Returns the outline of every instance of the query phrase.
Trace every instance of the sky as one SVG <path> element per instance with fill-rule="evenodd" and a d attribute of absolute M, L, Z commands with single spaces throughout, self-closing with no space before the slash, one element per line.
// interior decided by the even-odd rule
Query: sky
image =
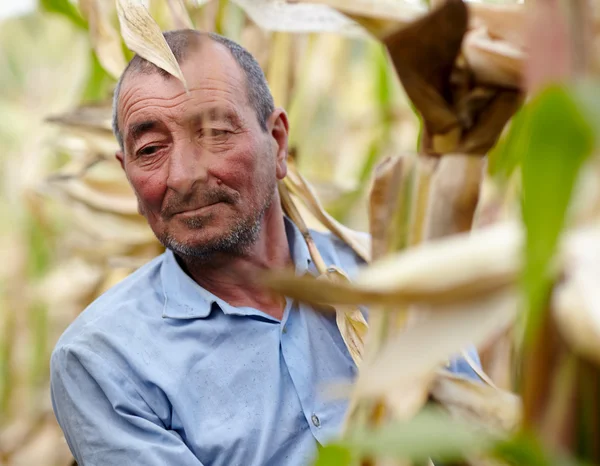
<path fill-rule="evenodd" d="M 4 19 L 8 17 L 20 14 L 26 13 L 32 10 L 36 7 L 37 1 L 35 0 L 0 0 L 0 20 Z"/>

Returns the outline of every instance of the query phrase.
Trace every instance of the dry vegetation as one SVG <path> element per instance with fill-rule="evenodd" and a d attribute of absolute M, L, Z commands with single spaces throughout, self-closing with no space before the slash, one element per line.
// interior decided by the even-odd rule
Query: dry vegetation
<path fill-rule="evenodd" d="M 525 4 L 465 4 L 461 1 L 323 0 L 285 2 L 272 0 L 150 0 L 148 10 L 135 0 L 80 0 L 76 8 L 69 0 L 42 0 L 42 13 L 6 24 L 0 32 L 2 79 L 0 136 L 8 147 L 0 159 L 4 169 L 0 255 L 7 265 L 2 275 L 0 330 L 0 465 L 68 465 L 69 455 L 52 416 L 47 394 L 49 353 L 58 335 L 88 302 L 161 250 L 136 208 L 135 200 L 113 156 L 116 144 L 110 130 L 109 95 L 132 50 L 184 80 L 159 31 L 183 26 L 219 32 L 244 44 L 264 67 L 277 104 L 289 109 L 294 163 L 280 190 L 284 207 L 300 228 L 329 229 L 372 263 L 351 283 L 342 271 L 326 265 L 306 234 L 321 279 L 265 276 L 270 286 L 304 300 L 335 305 L 339 329 L 361 371 L 355 386 L 340 390 L 350 397 L 351 409 L 340 441 L 321 450 L 317 465 L 407 465 L 442 460 L 444 464 L 497 465 L 600 464 L 600 235 L 600 194 L 598 53 L 595 48 L 598 6 L 591 0 L 530 0 Z M 483 358 L 480 384 L 450 374 L 443 369 L 449 357 L 460 352 L 467 341 L 476 344 Z M 368 325 L 357 308 L 360 304 L 371 305 Z M 371 231 L 372 245 L 350 228 Z"/>

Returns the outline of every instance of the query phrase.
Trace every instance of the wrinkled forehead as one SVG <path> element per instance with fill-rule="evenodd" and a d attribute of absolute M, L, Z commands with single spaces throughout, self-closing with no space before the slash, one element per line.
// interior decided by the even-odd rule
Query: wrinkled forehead
<path fill-rule="evenodd" d="M 196 41 L 186 52 L 180 65 L 183 74 L 185 78 L 190 92 L 186 94 L 183 83 L 171 75 L 144 61 L 142 67 L 132 67 L 127 73 L 123 80 L 117 105 L 119 125 L 122 128 L 131 107 L 146 99 L 154 99 L 165 102 L 204 96 L 208 98 L 213 96 L 225 98 L 230 102 L 242 106 L 248 103 L 246 79 L 243 71 L 225 46 L 209 39 L 205 38 Z"/>

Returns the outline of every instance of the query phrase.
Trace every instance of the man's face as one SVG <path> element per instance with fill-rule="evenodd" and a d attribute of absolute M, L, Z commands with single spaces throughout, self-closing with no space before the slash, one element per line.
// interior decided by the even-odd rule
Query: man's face
<path fill-rule="evenodd" d="M 285 159 L 281 157 L 282 147 L 273 136 L 274 114 L 267 124 L 267 132 L 261 129 L 255 111 L 248 101 L 244 74 L 226 48 L 206 38 L 187 57 L 182 67 L 189 89 L 187 95 L 178 79 L 163 77 L 157 73 L 148 74 L 134 73 L 126 77 L 122 87 L 119 104 L 119 120 L 124 142 L 124 153 L 117 155 L 137 196 L 140 212 L 145 216 L 158 239 L 167 247 L 182 255 L 209 258 L 214 253 L 241 254 L 256 240 L 265 214 L 275 194 L 277 181 L 285 176 Z M 287 139 L 287 120 L 284 134 Z"/>

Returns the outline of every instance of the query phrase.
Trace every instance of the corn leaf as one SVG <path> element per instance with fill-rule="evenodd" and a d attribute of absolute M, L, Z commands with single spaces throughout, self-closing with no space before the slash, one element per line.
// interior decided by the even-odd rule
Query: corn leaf
<path fill-rule="evenodd" d="M 513 288 L 469 300 L 430 308 L 433 314 L 430 318 L 416 324 L 386 342 L 373 362 L 362 367 L 359 378 L 356 383 L 356 390 L 362 397 L 371 397 L 384 396 L 389 391 L 395 390 L 399 387 L 410 387 L 413 382 L 427 377 L 465 346 L 465 342 L 472 342 L 476 347 L 497 332 L 498 328 L 503 328 L 514 319 L 518 300 L 517 294 Z"/>
<path fill-rule="evenodd" d="M 305 33 L 312 32 L 329 32 L 357 36 L 364 35 L 362 29 L 352 21 L 333 9 L 324 5 L 304 4 L 290 4 L 273 0 L 231 0 L 236 4 L 241 7 L 254 22 L 263 29 L 272 31 Z"/>
<path fill-rule="evenodd" d="M 565 222 L 565 217 L 571 196 L 580 168 L 593 149 L 594 137 L 590 127 L 584 118 L 571 95 L 563 87 L 553 86 L 541 92 L 531 103 L 528 139 L 517 147 L 523 151 L 515 156 L 522 161 L 522 183 L 523 195 L 522 210 L 526 233 L 526 244 L 524 274 L 524 282 L 528 305 L 527 335 L 530 339 L 536 333 L 542 319 L 544 306 L 552 280 L 549 267 Z"/>
<path fill-rule="evenodd" d="M 600 279 L 600 231 L 596 228 L 590 228 L 577 233 L 567 241 L 563 255 L 565 280 L 555 287 L 552 298 L 552 309 L 557 322 L 557 326 L 561 334 L 574 351 L 600 365 L 600 295 L 597 284 Z"/>
<path fill-rule="evenodd" d="M 522 414 L 522 405 L 519 397 L 511 393 L 449 372 L 444 370 L 439 372 L 431 389 L 431 396 L 448 410 L 451 414 L 464 421 L 469 421 L 486 428 L 493 432 L 506 432 L 513 431 L 519 427 Z"/>
<path fill-rule="evenodd" d="M 431 182 L 429 201 L 427 212 L 427 219 L 425 227 L 425 238 L 429 240 L 467 231 L 471 229 L 473 218 L 479 195 L 479 189 L 483 172 L 484 161 L 480 158 L 471 156 L 455 154 L 449 154 L 441 158 Z"/>
<path fill-rule="evenodd" d="M 331 216 L 323 207 L 314 190 L 292 163 L 288 168 L 288 173 L 284 181 L 287 188 L 301 200 L 306 208 L 330 231 L 352 248 L 359 257 L 366 262 L 369 262 L 371 256 L 370 251 L 370 242 L 367 235 L 352 230 L 346 227 Z"/>
<path fill-rule="evenodd" d="M 398 75 L 407 94 L 422 117 L 427 128 L 432 134 L 446 133 L 459 124 L 450 104 L 446 101 L 445 94 L 453 67 L 460 50 L 462 41 L 467 25 L 467 9 L 461 0 L 450 0 L 408 26 L 385 38 L 384 41 Z"/>
<path fill-rule="evenodd" d="M 124 40 L 129 49 L 158 67 L 166 71 L 181 81 L 187 91 L 187 84 L 179 65 L 162 34 L 159 26 L 154 20 L 144 5 L 138 0 L 117 0 L 117 10 L 121 28 L 121 33 Z"/>
<path fill-rule="evenodd" d="M 421 4 L 390 0 L 351 0 L 301 0 L 299 2 L 324 4 L 336 9 L 355 21 L 377 38 L 381 39 L 390 35 L 426 13 L 427 9 Z"/>
<path fill-rule="evenodd" d="M 316 304 L 404 304 L 414 302 L 447 302 L 453 299 L 464 299 L 504 287 L 516 279 L 521 263 L 520 250 L 522 242 L 521 231 L 513 224 L 504 224 L 480 229 L 469 234 L 457 235 L 414 248 L 402 253 L 391 255 L 370 265 L 360 271 L 352 284 L 319 281 L 310 277 L 297 277 L 282 272 L 266 274 L 263 279 L 271 288 L 292 297 Z M 457 262 L 461 264 L 461 268 L 456 267 Z"/>
<path fill-rule="evenodd" d="M 423 411 L 409 421 L 389 423 L 382 427 L 377 429 L 360 428 L 349 431 L 348 436 L 341 442 L 333 444 L 326 453 L 330 453 L 334 448 L 338 451 L 348 450 L 355 457 L 366 457 L 408 459 L 415 461 L 427 461 L 430 456 L 435 460 L 446 461 L 458 460 L 466 455 L 481 452 L 493 444 L 495 438 L 464 423 L 453 419 L 440 410 L 430 408 Z"/>
<path fill-rule="evenodd" d="M 71 20 L 74 24 L 82 28 L 86 28 L 86 24 L 84 20 L 79 13 L 76 8 L 70 0 L 39 0 L 40 7 L 46 11 L 61 14 L 65 16 Z"/>
<path fill-rule="evenodd" d="M 172 15 L 174 24 L 176 29 L 193 29 L 194 27 L 193 23 L 189 14 L 186 8 L 185 0 L 168 0 L 168 5 Z"/>
<path fill-rule="evenodd" d="M 93 47 L 100 62 L 105 70 L 114 78 L 118 79 L 125 68 L 126 64 L 125 58 L 121 46 L 121 37 L 111 23 L 111 11 L 108 3 L 102 0 L 79 0 L 79 7 L 89 23 L 90 35 Z"/>
<path fill-rule="evenodd" d="M 352 455 L 349 448 L 341 445 L 331 444 L 323 447 L 319 447 L 318 453 L 318 457 L 314 463 L 314 466 L 352 466 Z"/>

